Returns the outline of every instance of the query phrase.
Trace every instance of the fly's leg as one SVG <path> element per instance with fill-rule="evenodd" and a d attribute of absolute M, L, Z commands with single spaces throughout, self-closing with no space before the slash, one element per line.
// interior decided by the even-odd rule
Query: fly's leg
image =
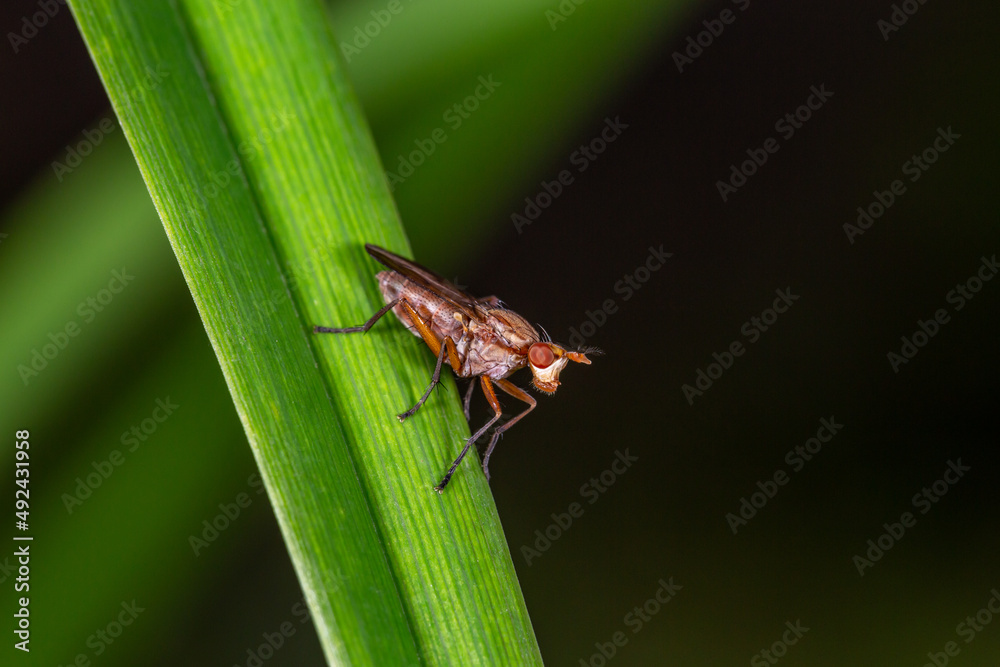
<path fill-rule="evenodd" d="M 384 315 L 396 305 L 400 302 L 398 298 L 388 303 L 373 315 L 365 324 L 357 326 L 344 328 L 336 328 L 326 327 L 318 325 L 314 326 L 314 333 L 365 333 Z"/>
<path fill-rule="evenodd" d="M 495 430 L 485 453 L 483 460 L 483 466 L 484 472 L 488 480 L 490 476 L 488 469 L 488 465 L 491 454 L 497 443 L 499 438 L 502 434 L 530 412 L 536 407 L 537 403 L 535 399 L 527 393 L 506 379 L 496 380 L 496 385 L 511 396 L 527 403 L 529 407 L 525 410 Z"/>
<path fill-rule="evenodd" d="M 440 493 L 444 490 L 458 466 L 465 456 L 470 448 L 502 415 L 502 410 L 489 377 L 484 375 L 480 377 L 480 383 L 487 399 L 494 411 L 494 416 L 468 439 L 463 449 L 442 480 L 434 489 Z M 502 380 L 498 382 L 506 382 Z"/>

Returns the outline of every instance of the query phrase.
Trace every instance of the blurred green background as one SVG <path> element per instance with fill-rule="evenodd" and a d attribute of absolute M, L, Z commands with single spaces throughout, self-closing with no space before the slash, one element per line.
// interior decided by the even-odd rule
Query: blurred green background
<path fill-rule="evenodd" d="M 958 665 L 1000 664 L 1000 619 L 983 612 L 970 642 L 958 624 L 981 611 L 999 586 L 997 387 L 1000 282 L 989 282 L 959 311 L 946 295 L 1000 250 L 997 202 L 997 9 L 988 3 L 905 5 L 916 10 L 886 40 L 878 22 L 892 20 L 893 4 L 598 2 L 467 3 L 420 0 L 377 28 L 368 25 L 386 2 L 334 3 L 329 11 L 388 172 L 440 127 L 448 137 L 393 190 L 418 260 L 480 294 L 495 294 L 564 343 L 578 330 L 608 354 L 565 373 L 561 390 L 506 436 L 491 461 L 492 485 L 544 658 L 551 665 L 746 664 L 802 664 L 924 664 L 954 640 Z M 323 662 L 297 583 L 221 374 L 142 181 L 113 118 L 65 6 L 23 43 L 16 39 L 40 5 L 19 0 L 4 7 L 0 269 L 1 432 L 30 428 L 32 447 L 32 654 L 4 647 L 4 664 L 70 665 L 81 653 L 95 665 L 311 665 Z M 941 307 L 952 319 L 895 374 L 886 357 Z M 852 245 L 842 228 L 899 178 L 907 189 Z M 908 510 L 916 524 L 860 576 L 853 560 Z M 780 146 L 725 202 L 716 185 L 770 137 Z M 682 389 L 738 339 L 746 350 L 690 405 Z M 785 457 L 831 418 L 845 427 L 798 471 Z M 913 183 L 902 167 L 949 127 L 960 137 Z M 912 501 L 957 459 L 970 468 L 924 515 Z M 787 287 L 800 298 L 754 341 L 741 330 Z M 833 93 L 789 138 L 774 123 L 806 102 L 814 85 Z M 761 487 L 774 494 L 734 535 L 726 518 Z M 12 547 L 0 552 L 0 585 L 8 625 L 15 606 Z M 462 117 L 450 112 L 490 76 L 501 85 Z M 580 149 L 601 135 L 609 119 L 624 129 L 591 160 Z M 116 637 L 98 635 L 133 601 L 139 616 Z M 3 498 L 13 499 L 13 449 L 1 459 Z M 640 268 L 660 246 L 673 255 L 647 277 Z M 119 294 L 103 293 L 116 270 L 136 276 Z M 664 607 L 650 601 L 670 579 L 682 587 Z M 782 645 L 787 622 L 810 628 L 794 645 Z M 544 205 L 531 225 L 515 225 L 512 215 L 534 216 L 525 198 Z M 233 520 L 218 517 L 242 494 L 250 501 Z M 573 179 L 548 203 L 544 197 L 565 169 Z M 23 371 L 50 344 L 50 358 L 35 376 Z M 626 450 L 636 460 L 622 473 L 606 472 Z M 785 486 L 767 486 L 778 469 L 790 476 Z M 158 401 L 178 406 L 160 423 Z M 74 321 L 79 335 L 60 335 Z"/>

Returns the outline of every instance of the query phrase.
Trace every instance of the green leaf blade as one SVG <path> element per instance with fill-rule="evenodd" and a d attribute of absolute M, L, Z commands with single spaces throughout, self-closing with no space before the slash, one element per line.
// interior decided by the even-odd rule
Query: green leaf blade
<path fill-rule="evenodd" d="M 389 317 L 367 336 L 323 337 L 315 340 L 338 412 L 349 416 L 343 425 L 364 480 L 422 652 L 431 664 L 447 663 L 456 656 L 489 663 L 525 664 L 538 661 L 537 649 L 493 502 L 472 456 L 459 473 L 475 486 L 472 498 L 454 488 L 442 497 L 430 491 L 469 433 L 453 399 L 447 404 L 433 400 L 402 427 L 393 416 L 413 403 L 429 379 L 432 362 L 424 347 Z M 277 162 L 294 166 L 279 173 L 254 160 L 247 166 L 280 253 L 290 265 L 320 248 L 336 248 L 343 259 L 313 269 L 293 286 L 307 322 L 350 326 L 365 321 L 381 304 L 372 274 L 381 268 L 362 251 L 364 242 L 374 242 L 407 254 L 407 244 L 398 225 L 373 226 L 367 222 L 398 219 L 373 144 L 335 56 L 336 46 L 316 5 L 304 5 L 301 15 L 293 7 L 262 7 L 263 19 L 249 11 L 229 15 L 208 4 L 187 3 L 202 49 L 224 113 L 243 141 L 257 133 L 267 117 L 259 112 L 300 99 L 294 115 L 309 121 L 289 126 L 271 152 Z M 309 78 L 296 49 L 303 41 L 299 26 L 309 26 L 309 50 L 330 54 L 325 73 Z M 242 45 L 259 41 L 263 25 L 274 29 L 276 57 L 268 63 L 245 56 Z M 373 169 L 356 170 L 343 167 L 360 162 Z M 296 198 L 269 195 L 289 191 L 299 193 Z M 213 39 L 227 27 L 229 40 Z"/>

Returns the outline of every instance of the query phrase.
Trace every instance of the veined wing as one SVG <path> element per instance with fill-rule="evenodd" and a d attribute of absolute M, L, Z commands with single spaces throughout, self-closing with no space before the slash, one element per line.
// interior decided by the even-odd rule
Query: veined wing
<path fill-rule="evenodd" d="M 386 267 L 401 274 L 416 284 L 429 290 L 452 304 L 470 318 L 481 319 L 485 316 L 481 303 L 486 303 L 486 300 L 481 300 L 461 290 L 447 279 L 412 261 L 404 258 L 373 244 L 366 244 L 365 248 L 370 255 Z"/>

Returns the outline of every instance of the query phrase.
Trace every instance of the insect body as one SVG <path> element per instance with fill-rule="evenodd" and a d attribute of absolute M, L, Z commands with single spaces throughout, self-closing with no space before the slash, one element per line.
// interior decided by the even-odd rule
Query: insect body
<path fill-rule="evenodd" d="M 442 365 L 447 363 L 458 377 L 473 379 L 464 399 L 464 409 L 467 420 L 476 377 L 494 413 L 493 417 L 469 438 L 460 454 L 435 489 L 441 493 L 470 447 L 503 415 L 494 387 L 526 403 L 528 408 L 494 430 L 483 459 L 484 472 L 489 480 L 488 462 L 499 436 L 535 408 L 536 399 L 506 379 L 515 371 L 526 366 L 532 370 L 534 388 L 551 395 L 559 387 L 559 374 L 569 361 L 591 364 L 585 353 L 597 350 L 570 350 L 543 337 L 522 316 L 504 308 L 495 296 L 476 298 L 466 293 L 447 280 L 417 264 L 372 244 L 366 244 L 367 253 L 389 269 L 377 274 L 380 289 L 386 304 L 363 325 L 344 328 L 314 327 L 315 333 L 349 333 L 366 332 L 391 309 L 399 320 L 426 344 L 437 357 L 436 367 L 427 390 L 412 408 L 397 416 L 401 422 L 416 413 L 439 381 Z"/>

